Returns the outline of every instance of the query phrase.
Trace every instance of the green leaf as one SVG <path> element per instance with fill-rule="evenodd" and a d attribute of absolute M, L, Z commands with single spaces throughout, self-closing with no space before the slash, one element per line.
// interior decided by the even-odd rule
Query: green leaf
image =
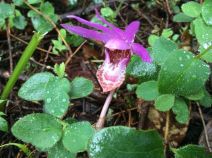
<path fill-rule="evenodd" d="M 193 54 L 187 51 L 181 50 L 175 50 L 172 55 L 168 57 L 168 58 L 162 67 L 160 71 L 158 80 L 159 92 L 165 94 L 173 94 L 183 96 L 188 96 L 196 93 L 203 88 L 204 85 L 206 80 L 208 79 L 210 72 L 209 66 L 207 64 L 200 60 L 195 58 Z"/>
<path fill-rule="evenodd" d="M 0 117 L 0 130 L 4 132 L 7 132 L 8 130 L 8 124 L 6 120 L 4 118 Z"/>
<path fill-rule="evenodd" d="M 145 100 L 150 101 L 155 100 L 159 95 L 157 83 L 157 81 L 152 81 L 154 80 L 150 81 L 144 82 L 139 85 L 136 90 L 136 94 L 138 98 L 141 98 Z"/>
<path fill-rule="evenodd" d="M 74 47 L 77 47 L 81 45 L 85 40 L 85 39 L 75 34 L 70 35 L 72 36 L 67 36 L 66 39 L 68 43 Z"/>
<path fill-rule="evenodd" d="M 60 140 L 57 144 L 48 150 L 48 158 L 76 158 L 76 154 L 70 152 L 66 149 L 65 148 Z"/>
<path fill-rule="evenodd" d="M 71 86 L 70 95 L 71 99 L 75 99 L 85 97 L 89 95 L 91 93 L 92 93 L 94 86 L 92 82 L 92 81 L 82 77 L 77 77 L 71 82 Z"/>
<path fill-rule="evenodd" d="M 75 153 L 85 151 L 87 150 L 89 140 L 90 140 L 94 133 L 94 129 L 89 122 L 76 122 L 78 123 L 73 123 L 67 126 L 64 131 L 64 135 L 62 140 L 63 144 L 67 150 L 68 149 L 70 152 Z"/>
<path fill-rule="evenodd" d="M 41 3 L 43 1 L 41 0 L 28 0 L 29 5 L 30 4 L 34 4 Z"/>
<path fill-rule="evenodd" d="M 186 15 L 183 13 L 179 13 L 177 14 L 173 17 L 173 21 L 176 22 L 190 22 L 194 20 L 195 19 L 191 17 Z"/>
<path fill-rule="evenodd" d="M 189 117 L 189 110 L 187 105 L 183 99 L 181 98 L 176 98 L 174 104 L 174 106 L 172 108 L 173 113 L 177 115 L 175 117 L 176 119 L 179 123 L 184 124 L 188 123 Z"/>
<path fill-rule="evenodd" d="M 177 49 L 177 45 L 173 42 L 172 41 L 167 39 L 163 37 L 161 37 L 157 40 L 156 40 L 154 44 L 152 50 L 153 48 L 153 53 L 154 61 L 160 65 L 164 65 L 163 64 L 170 55 L 171 57 L 173 53 L 174 52 L 172 51 Z"/>
<path fill-rule="evenodd" d="M 187 16 L 194 17 L 198 17 L 200 15 L 201 11 L 201 5 L 198 3 L 193 1 L 189 1 L 191 2 L 184 3 L 181 8 L 182 8 L 182 10 Z"/>
<path fill-rule="evenodd" d="M 64 78 L 65 72 L 65 65 L 63 61 L 60 65 L 56 64 L 54 66 L 54 71 L 57 75 L 57 76 L 62 78 L 63 76 Z"/>
<path fill-rule="evenodd" d="M 57 117 L 62 117 L 67 110 L 69 105 L 69 96 L 68 94 L 70 90 L 70 85 L 69 81 L 65 78 L 63 78 L 57 77 L 50 73 L 44 72 L 42 73 L 38 73 L 29 78 L 22 86 L 18 94 L 20 97 L 26 100 L 33 101 L 37 101 L 44 100 L 44 111 Z"/>
<path fill-rule="evenodd" d="M 26 27 L 27 23 L 25 17 L 21 15 L 17 16 L 15 16 L 13 20 L 14 26 L 15 27 L 18 29 L 22 30 Z"/>
<path fill-rule="evenodd" d="M 89 145 L 89 157 L 92 158 L 164 158 L 163 149 L 163 143 L 161 138 L 157 132 L 155 131 L 139 131 L 135 129 L 127 127 L 121 126 L 115 126 L 117 127 L 113 127 L 105 128 L 96 133 L 93 137 Z"/>
<path fill-rule="evenodd" d="M 14 7 L 13 9 L 12 5 L 8 4 L 9 3 L 0 2 L 0 18 L 3 19 L 8 18 L 8 17 L 13 15 L 14 13 Z"/>
<path fill-rule="evenodd" d="M 30 114 L 22 118 L 15 123 L 12 128 L 12 132 L 14 136 L 23 141 L 27 143 L 30 143 L 39 149 L 43 151 L 52 147 L 59 141 L 62 136 L 62 126 L 56 118 L 51 115 L 41 113 L 37 113 L 35 114 Z"/>
<path fill-rule="evenodd" d="M 205 54 L 201 56 L 201 60 L 202 59 L 209 63 L 212 63 L 212 49 L 209 49 Z M 205 50 L 202 45 L 201 47 L 200 45 L 199 49 L 200 53 L 204 52 Z"/>
<path fill-rule="evenodd" d="M 43 100 L 43 97 L 46 92 L 46 87 L 48 83 L 51 78 L 54 78 L 54 75 L 50 73 L 46 72 L 41 72 L 43 73 L 39 73 L 35 74 L 28 79 L 22 86 L 18 93 L 19 97 L 20 97 L 26 100 L 31 101 L 36 101 Z"/>
<path fill-rule="evenodd" d="M 151 46 L 153 46 L 155 42 L 159 37 L 159 36 L 152 34 L 148 37 L 148 44 Z"/>
<path fill-rule="evenodd" d="M 205 24 L 203 20 L 201 19 L 203 18 L 198 17 L 200 18 L 198 18 L 195 20 L 194 20 L 193 24 L 194 22 L 194 26 L 196 37 L 200 45 L 205 49 L 206 49 L 210 46 L 212 45 L 212 27 Z"/>
<path fill-rule="evenodd" d="M 190 100 L 194 100 L 194 101 L 202 99 L 204 96 L 204 92 L 203 88 L 201 89 L 197 92 L 197 93 L 189 95 L 190 96 L 185 96 L 186 98 Z"/>
<path fill-rule="evenodd" d="M 212 98 L 210 94 L 204 89 L 204 97 L 200 100 L 200 104 L 205 107 L 207 107 L 207 108 L 212 106 Z"/>
<path fill-rule="evenodd" d="M 30 17 L 34 28 L 39 32 L 42 32 L 40 33 L 45 34 L 52 30 L 53 28 L 52 24 L 42 16 L 36 13 L 35 11 L 31 10 L 27 13 L 28 17 Z M 47 2 L 43 3 L 42 3 L 39 9 L 40 9 L 41 12 L 46 16 L 48 16 L 55 24 L 58 20 L 58 16 L 54 13 L 54 8 L 51 3 Z"/>
<path fill-rule="evenodd" d="M 204 148 L 205 147 L 201 147 L 196 145 L 189 145 L 185 146 L 175 150 L 174 152 L 175 154 L 175 158 L 211 158 L 212 156 L 212 154 L 206 152 Z"/>
<path fill-rule="evenodd" d="M 102 7 L 100 11 L 102 16 L 105 17 L 113 19 L 116 17 L 116 13 L 109 7 L 104 7 L 103 9 Z"/>
<path fill-rule="evenodd" d="M 174 105 L 175 100 L 175 96 L 171 94 L 165 94 L 161 95 L 158 97 L 157 98 L 155 101 L 155 107 L 157 110 L 165 112 L 165 111 L 169 111 Z"/>
<path fill-rule="evenodd" d="M 43 99 L 45 104 L 44 105 L 44 111 L 57 117 L 61 117 L 65 114 L 68 109 L 69 105 L 69 97 L 68 93 L 70 89 L 70 82 L 65 78 L 60 78 L 54 77 L 56 78 L 50 79 L 46 87 L 46 92 L 43 97 L 44 97 Z"/>
<path fill-rule="evenodd" d="M 211 10 L 212 6 L 212 1 L 210 0 L 205 0 L 202 7 L 202 16 L 206 24 L 211 25 L 212 25 L 212 8 Z"/>
<path fill-rule="evenodd" d="M 142 59 L 138 56 L 134 55 L 131 58 L 131 59 L 127 67 L 126 72 L 127 74 L 136 78 L 138 78 L 142 80 L 147 80 L 151 79 L 156 78 L 157 74 L 157 67 L 155 63 L 147 63 L 140 60 Z"/>
<path fill-rule="evenodd" d="M 161 36 L 165 38 L 168 38 L 173 35 L 173 30 L 170 28 L 166 29 L 163 29 Z"/>

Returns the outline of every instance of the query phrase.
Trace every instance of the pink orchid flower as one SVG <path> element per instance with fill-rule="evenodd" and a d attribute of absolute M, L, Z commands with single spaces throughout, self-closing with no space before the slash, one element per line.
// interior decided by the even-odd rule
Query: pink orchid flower
<path fill-rule="evenodd" d="M 125 79 L 126 68 L 132 54 L 136 54 L 141 57 L 144 62 L 151 62 L 151 58 L 148 53 L 146 49 L 141 45 L 137 43 L 134 43 L 135 35 L 138 31 L 140 25 L 139 21 L 134 21 L 127 26 L 124 30 L 118 28 L 114 25 L 105 20 L 103 17 L 102 18 L 97 10 L 96 13 L 96 17 L 102 22 L 107 25 L 105 26 L 96 23 L 90 22 L 79 17 L 71 15 L 67 17 L 75 19 L 79 22 L 95 29 L 96 30 L 92 30 L 78 26 L 74 26 L 67 24 L 61 24 L 65 29 L 72 33 L 74 33 L 86 38 L 95 40 L 103 42 L 105 47 L 105 59 L 103 64 L 99 68 L 96 74 L 99 82 L 103 90 L 103 92 L 107 92 L 115 89 L 121 86 Z"/>

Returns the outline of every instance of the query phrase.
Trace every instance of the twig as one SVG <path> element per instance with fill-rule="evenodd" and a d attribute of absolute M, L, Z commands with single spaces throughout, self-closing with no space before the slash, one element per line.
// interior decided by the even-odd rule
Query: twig
<path fill-rule="evenodd" d="M 86 39 L 74 52 L 75 53 L 70 54 L 68 58 L 65 63 L 66 67 L 67 66 L 69 62 L 70 62 L 72 57 L 76 54 L 87 41 Z"/>
<path fill-rule="evenodd" d="M 168 141 L 169 130 L 170 118 L 170 112 L 169 110 L 166 114 L 166 122 L 164 136 L 165 142 L 167 145 Z"/>
<path fill-rule="evenodd" d="M 11 45 L 10 32 L 10 26 L 8 21 L 8 23 L 6 32 L 7 34 L 7 38 L 8 48 L 9 54 L 10 68 L 10 73 L 12 73 L 13 69 L 13 64 L 12 51 L 11 52 L 12 48 Z"/>
<path fill-rule="evenodd" d="M 106 114 L 107 112 L 112 99 L 113 93 L 114 95 L 115 90 L 114 90 L 110 91 L 110 92 L 107 98 L 106 99 L 105 103 L 104 104 L 99 118 L 96 124 L 96 129 L 99 130 L 103 128 L 105 120 Z"/>
<path fill-rule="evenodd" d="M 12 34 L 10 34 L 10 36 L 19 41 L 27 45 L 29 44 L 29 43 L 16 36 Z M 43 52 L 45 52 L 51 54 L 55 54 L 51 52 L 46 50 L 39 47 L 35 48 Z"/>
<path fill-rule="evenodd" d="M 169 13 L 171 16 L 172 12 L 170 8 L 169 1 L 167 0 L 165 0 L 167 8 L 168 13 Z"/>
<path fill-rule="evenodd" d="M 197 103 L 198 110 L 200 115 L 204 130 L 206 142 L 208 148 L 211 153 L 212 151 L 212 150 L 210 146 L 208 135 L 207 130 L 203 117 L 202 111 L 199 105 L 199 103 Z"/>
<path fill-rule="evenodd" d="M 50 17 L 44 14 L 30 4 L 25 0 L 24 1 L 24 2 L 27 6 L 33 10 L 38 14 L 44 17 L 44 19 L 46 19 L 54 28 L 58 34 L 58 35 L 61 39 L 69 51 L 71 57 L 72 53 L 72 51 L 70 47 L 60 32 L 56 25 L 51 19 Z"/>

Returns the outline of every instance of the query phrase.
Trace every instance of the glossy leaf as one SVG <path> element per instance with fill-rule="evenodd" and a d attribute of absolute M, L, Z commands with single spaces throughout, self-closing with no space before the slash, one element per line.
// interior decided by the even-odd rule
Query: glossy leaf
<path fill-rule="evenodd" d="M 176 22 L 190 22 L 195 19 L 193 18 L 188 16 L 183 13 L 179 13 L 177 14 L 173 17 L 173 21 Z"/>
<path fill-rule="evenodd" d="M 155 107 L 157 110 L 165 112 L 165 111 L 169 111 L 174 105 L 175 100 L 175 96 L 170 94 L 165 94 L 161 95 L 158 97 L 157 98 L 155 101 Z"/>
<path fill-rule="evenodd" d="M 89 122 L 76 122 L 78 123 L 73 123 L 67 126 L 64 131 L 64 135 L 62 141 L 66 149 L 68 149 L 70 152 L 75 153 L 85 151 L 87 150 L 89 140 L 90 140 L 94 133 L 94 129 Z"/>
<path fill-rule="evenodd" d="M 152 48 L 153 49 L 153 53 L 154 61 L 160 65 L 164 65 L 163 64 L 166 60 L 167 58 L 173 54 L 173 50 L 176 50 L 177 49 L 177 45 L 173 42 L 172 41 L 167 39 L 163 37 L 160 37 L 160 38 L 156 40 Z"/>
<path fill-rule="evenodd" d="M 76 154 L 70 152 L 66 149 L 65 148 L 62 143 L 61 141 L 59 142 L 49 150 L 48 151 L 48 158 L 76 158 Z"/>
<path fill-rule="evenodd" d="M 144 82 L 139 85 L 138 86 L 136 90 L 136 94 L 138 98 L 141 98 L 145 100 L 150 101 L 155 100 L 159 95 L 157 83 L 157 81 L 152 81 L 154 80 L 150 81 Z"/>
<path fill-rule="evenodd" d="M 198 3 L 193 1 L 189 1 L 191 2 L 184 3 L 181 8 L 182 8 L 182 10 L 187 16 L 194 17 L 198 17 L 200 15 L 201 11 L 201 5 Z"/>
<path fill-rule="evenodd" d="M 178 122 L 182 124 L 184 124 L 188 123 L 189 117 L 189 110 L 187 105 L 183 99 L 181 98 L 176 98 L 174 104 L 174 106 L 172 108 L 173 113 L 177 116 L 175 117 Z"/>
<path fill-rule="evenodd" d="M 12 128 L 12 132 L 15 137 L 27 143 L 30 143 L 39 149 L 43 151 L 52 147 L 59 141 L 62 136 L 62 126 L 58 121 L 56 118 L 51 115 L 40 113 L 36 113 L 34 114 L 30 114 L 22 118 L 15 123 Z"/>
<path fill-rule="evenodd" d="M 135 55 L 134 54 L 131 58 L 131 59 L 127 67 L 126 72 L 127 74 L 136 78 L 138 78 L 142 80 L 146 80 L 156 78 L 157 71 L 157 67 L 155 63 L 150 63 L 142 62 L 140 57 L 139 57 Z"/>
<path fill-rule="evenodd" d="M 82 77 L 76 77 L 71 83 L 71 89 L 69 94 L 70 94 L 71 99 L 75 99 L 80 98 L 87 96 L 91 93 L 92 93 L 94 86 L 92 82 L 92 81 Z"/>
<path fill-rule="evenodd" d="M 158 84 L 159 88 L 159 92 L 165 94 L 173 94 L 182 96 L 186 96 L 191 95 L 196 93 L 201 89 L 202 89 L 204 85 L 206 80 L 208 79 L 210 72 L 209 66 L 207 64 L 200 60 L 195 58 L 193 54 L 187 51 L 181 50 L 175 50 L 172 55 L 168 57 L 168 58 L 164 64 L 161 68 L 159 75 Z"/>
<path fill-rule="evenodd" d="M 211 158 L 212 156 L 212 154 L 207 153 L 204 148 L 196 145 L 189 145 L 185 146 L 175 150 L 174 152 L 175 154 L 175 158 Z"/>
<path fill-rule="evenodd" d="M 121 126 L 115 126 L 117 127 L 113 127 L 105 128 L 96 133 L 93 137 L 89 145 L 89 157 L 92 158 L 164 158 L 163 151 L 163 143 L 161 138 L 157 132 L 155 131 L 139 131 L 135 129 L 127 127 Z"/>
<path fill-rule="evenodd" d="M 202 16 L 206 24 L 211 25 L 212 25 L 212 8 L 211 10 L 212 6 L 212 1 L 210 0 L 205 0 L 202 7 Z"/>

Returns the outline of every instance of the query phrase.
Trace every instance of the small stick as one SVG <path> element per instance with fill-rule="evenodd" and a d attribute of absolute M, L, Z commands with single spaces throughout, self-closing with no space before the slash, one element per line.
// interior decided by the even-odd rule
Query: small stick
<path fill-rule="evenodd" d="M 203 126 L 205 135 L 206 143 L 210 152 L 212 152 L 212 150 L 210 146 L 208 135 L 207 130 L 203 117 L 202 111 L 199 105 L 199 103 L 197 103 L 198 109 L 201 119 Z"/>
<path fill-rule="evenodd" d="M 7 30 L 6 28 L 7 38 L 8 48 L 9 54 L 10 68 L 10 73 L 12 73 L 13 69 L 13 64 L 12 51 L 11 52 L 12 49 L 11 44 L 10 31 L 10 26 L 8 21 Z"/>
<path fill-rule="evenodd" d="M 170 122 L 169 124 L 170 120 L 170 111 L 167 111 L 166 116 L 166 120 L 165 131 L 164 135 L 165 143 L 168 143 L 169 127 Z"/>
<path fill-rule="evenodd" d="M 115 90 L 114 90 L 110 91 L 110 92 L 107 98 L 106 99 L 105 103 L 104 104 L 99 118 L 96 124 L 96 129 L 99 130 L 103 128 L 105 121 L 106 114 L 107 112 L 112 99 L 113 93 L 114 95 Z"/>

